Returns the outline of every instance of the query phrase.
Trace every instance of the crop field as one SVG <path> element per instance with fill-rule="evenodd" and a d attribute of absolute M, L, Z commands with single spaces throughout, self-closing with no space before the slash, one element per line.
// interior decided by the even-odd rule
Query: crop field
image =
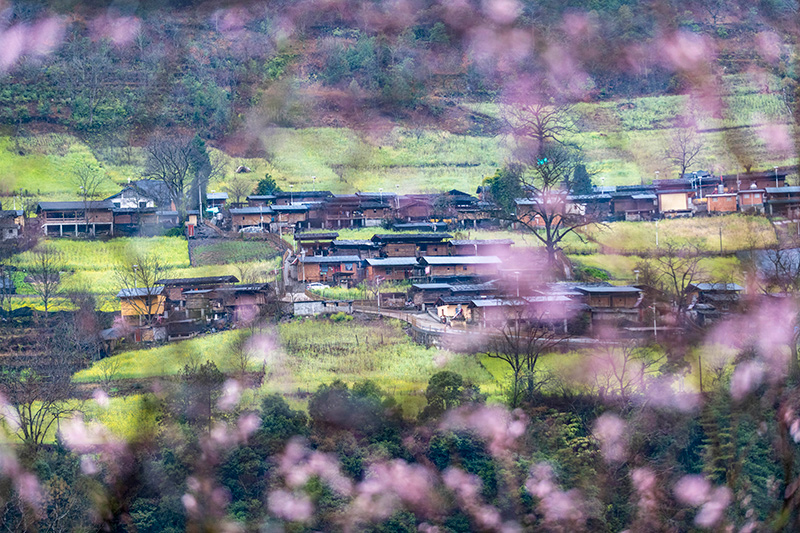
<path fill-rule="evenodd" d="M 250 240 L 246 241 L 231 240 L 216 242 L 212 244 L 195 247 L 192 251 L 193 261 L 196 266 L 220 265 L 231 263 L 243 263 L 264 261 L 266 258 L 274 256 L 278 252 L 271 244 L 265 241 Z"/>
<path fill-rule="evenodd" d="M 757 169 L 794 163 L 786 112 L 779 96 L 779 83 L 774 79 L 759 82 L 742 75 L 723 77 L 723 93 L 718 103 L 722 112 L 712 113 L 681 94 L 575 105 L 577 132 L 572 141 L 582 148 L 584 158 L 596 184 L 615 185 L 650 182 L 659 170 L 661 178 L 675 177 L 677 171 L 664 156 L 678 116 L 693 115 L 704 147 L 694 167 L 730 173 L 742 171 L 747 163 Z M 338 193 L 364 190 L 409 193 L 458 188 L 472 194 L 484 177 L 491 176 L 510 156 L 508 138 L 452 134 L 443 130 L 395 128 L 369 134 L 343 128 L 271 128 L 264 133 L 263 141 L 268 158 L 234 158 L 212 148 L 214 155 L 226 163 L 227 170 L 213 179 L 208 190 L 224 190 L 239 165 L 249 166 L 253 173 L 240 175 L 254 184 L 268 171 L 284 189 L 323 189 Z M 56 200 L 77 199 L 77 190 L 70 178 L 74 168 L 88 164 L 101 164 L 109 178 L 100 193 L 112 195 L 127 178 L 139 179 L 144 161 L 143 148 L 94 150 L 76 138 L 62 133 L 20 138 L 0 137 L 0 191 L 26 191 L 39 197 Z M 464 106 L 497 117 L 502 113 L 495 103 L 469 103 Z"/>
<path fill-rule="evenodd" d="M 632 255 L 592 254 L 588 255 L 569 256 L 576 265 L 600 270 L 608 273 L 610 281 L 631 284 L 636 282 L 634 270 L 639 262 L 646 260 L 639 256 Z M 740 284 L 744 282 L 744 278 L 741 268 L 741 262 L 734 256 L 715 256 L 703 258 L 700 262 L 697 282 L 709 281 L 718 282 L 735 282 Z"/>
<path fill-rule="evenodd" d="M 722 253 L 729 253 L 737 251 L 770 246 L 777 243 L 776 234 L 770 222 L 766 218 L 741 215 L 728 215 L 716 217 L 661 220 L 658 224 L 659 245 L 664 246 L 671 242 L 679 246 L 687 244 L 698 245 L 703 251 L 720 252 L 720 229 L 722 237 Z M 605 225 L 598 225 L 587 228 L 586 233 L 605 253 L 639 254 L 656 249 L 656 222 L 616 222 Z"/>

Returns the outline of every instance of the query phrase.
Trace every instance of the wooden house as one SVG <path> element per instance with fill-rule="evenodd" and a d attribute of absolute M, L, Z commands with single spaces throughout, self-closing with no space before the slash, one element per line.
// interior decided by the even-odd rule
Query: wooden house
<path fill-rule="evenodd" d="M 371 281 L 386 280 L 406 280 L 417 276 L 419 269 L 418 259 L 414 256 L 406 257 L 371 258 L 365 259 L 366 267 L 366 278 Z"/>
<path fill-rule="evenodd" d="M 585 295 L 585 303 L 589 306 L 591 314 L 591 323 L 593 327 L 605 324 L 632 323 L 637 323 L 641 321 L 641 307 L 642 291 L 639 287 L 602 285 L 595 286 L 579 285 L 574 288 Z"/>
<path fill-rule="evenodd" d="M 326 256 L 299 256 L 296 258 L 297 272 L 297 280 L 305 283 L 314 282 L 353 283 L 359 280 L 359 270 L 361 263 L 361 259 L 357 256 L 345 256 L 330 255 Z"/>
<path fill-rule="evenodd" d="M 136 325 L 140 326 L 144 325 L 148 317 L 165 317 L 165 310 L 166 296 L 163 291 L 164 287 L 160 286 L 156 286 L 148 288 L 121 289 L 117 295 L 120 301 L 120 307 L 122 319 L 129 325 Z"/>
<path fill-rule="evenodd" d="M 497 256 L 424 256 L 420 258 L 420 265 L 425 268 L 425 275 L 430 277 L 451 276 L 457 275 L 462 276 L 486 276 L 498 273 L 498 267 L 502 262 Z"/>
<path fill-rule="evenodd" d="M 270 226 L 272 233 L 282 233 L 287 229 L 304 227 L 304 223 L 307 219 L 309 208 L 306 204 L 295 204 L 290 205 L 276 204 L 269 207 L 273 213 L 273 221 Z"/>
<path fill-rule="evenodd" d="M 418 308 L 424 311 L 429 307 L 435 305 L 437 300 L 441 297 L 450 295 L 451 284 L 447 283 L 421 283 L 412 285 L 408 292 L 408 299 Z"/>
<path fill-rule="evenodd" d="M 293 191 L 282 191 L 273 193 L 275 205 L 285 206 L 305 203 L 308 202 L 322 202 L 334 197 L 334 195 L 329 191 Z"/>
<path fill-rule="evenodd" d="M 766 196 L 765 209 L 766 214 L 773 216 L 781 216 L 792 220 L 800 218 L 800 187 L 796 186 L 790 186 L 788 187 L 765 187 Z"/>
<path fill-rule="evenodd" d="M 396 200 L 396 207 L 394 213 L 394 217 L 399 220 L 403 220 L 408 222 L 419 221 L 427 221 L 431 219 L 433 215 L 433 202 L 432 198 L 426 195 L 403 195 Z"/>
<path fill-rule="evenodd" d="M 213 289 L 230 286 L 239 281 L 235 276 L 228 275 L 226 276 L 194 277 L 195 278 L 174 278 L 157 280 L 156 284 L 164 286 L 164 293 L 167 299 L 168 306 L 176 310 L 185 306 L 186 298 L 183 293 L 190 291 Z"/>
<path fill-rule="evenodd" d="M 472 321 L 472 315 L 473 309 L 469 306 L 474 300 L 467 296 L 445 296 L 437 299 L 436 303 L 437 315 L 442 322 L 455 321 L 462 321 L 467 322 Z"/>
<path fill-rule="evenodd" d="M 339 234 L 335 232 L 321 232 L 319 233 L 297 233 L 294 235 L 296 254 L 317 255 L 327 255 Z"/>
<path fill-rule="evenodd" d="M 615 219 L 622 220 L 650 220 L 658 213 L 658 198 L 655 192 L 655 188 L 650 186 L 637 186 L 618 186 L 615 191 L 610 193 L 612 200 L 612 215 Z"/>
<path fill-rule="evenodd" d="M 276 199 L 275 195 L 250 195 L 245 198 L 249 207 L 265 207 L 274 203 Z"/>
<path fill-rule="evenodd" d="M 416 234 L 377 234 L 372 237 L 372 241 L 381 245 L 381 255 L 385 257 L 406 257 L 428 255 L 447 255 L 449 252 L 449 246 L 446 240 L 453 237 L 446 233 L 418 233 Z"/>
<path fill-rule="evenodd" d="M 330 254 L 335 255 L 356 255 L 362 259 L 379 257 L 380 251 L 380 246 L 376 243 L 370 240 L 352 239 L 336 239 L 331 244 Z"/>
<path fill-rule="evenodd" d="M 503 257 L 508 256 L 511 250 L 513 243 L 512 239 L 474 239 L 470 240 L 452 240 L 449 242 L 451 255 L 491 255 Z"/>
<path fill-rule="evenodd" d="M 0 210 L 0 241 L 13 240 L 18 239 L 25 225 L 25 219 L 23 210 Z"/>
<path fill-rule="evenodd" d="M 767 187 L 778 188 L 786 186 L 786 182 L 787 172 L 779 168 L 776 173 L 774 169 L 765 171 L 725 175 L 721 176 L 721 181 L 726 192 L 730 192 L 744 190 L 752 188 L 763 189 Z"/>
<path fill-rule="evenodd" d="M 669 217 L 674 216 L 689 215 L 691 212 L 691 199 L 693 195 L 691 187 L 691 181 L 687 179 L 667 179 L 665 180 L 654 180 L 653 183 L 658 200 L 658 211 L 663 215 Z"/>
<path fill-rule="evenodd" d="M 37 209 L 37 215 L 43 232 L 49 236 L 58 236 L 69 235 L 76 236 L 81 234 L 96 235 L 101 234 L 114 235 L 112 204 L 109 200 L 97 201 L 39 202 Z"/>
<path fill-rule="evenodd" d="M 253 227 L 268 228 L 270 224 L 274 221 L 272 207 L 257 206 L 259 207 L 253 207 L 231 208 L 229 211 L 231 217 L 232 229 L 238 231 L 246 227 Z"/>
<path fill-rule="evenodd" d="M 207 208 L 223 208 L 227 204 L 228 198 L 228 193 L 222 192 L 217 193 L 206 193 Z"/>

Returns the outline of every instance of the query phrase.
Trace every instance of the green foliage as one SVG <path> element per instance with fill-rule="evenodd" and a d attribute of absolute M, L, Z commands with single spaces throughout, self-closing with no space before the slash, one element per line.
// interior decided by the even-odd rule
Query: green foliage
<path fill-rule="evenodd" d="M 349 322 L 353 320 L 353 316 L 347 313 L 343 312 L 339 312 L 329 316 L 329 319 L 334 322 Z"/>
<path fill-rule="evenodd" d="M 260 195 L 271 195 L 277 192 L 282 192 L 281 188 L 277 184 L 274 178 L 268 173 L 267 173 L 264 178 L 259 181 L 256 187 L 255 194 Z"/>
<path fill-rule="evenodd" d="M 571 184 L 570 184 L 572 193 L 576 195 L 587 195 L 593 192 L 591 179 L 584 164 L 577 164 L 574 170 Z"/>
<path fill-rule="evenodd" d="M 485 179 L 482 185 L 488 188 L 494 201 L 507 213 L 514 213 L 516 208 L 515 199 L 524 197 L 521 182 L 521 168 L 512 165 L 497 170 L 494 175 Z"/>
<path fill-rule="evenodd" d="M 461 375 L 450 371 L 441 371 L 430 377 L 425 394 L 428 403 L 420 415 L 422 420 L 437 418 L 446 412 L 463 404 L 480 402 L 485 400 L 485 396 L 480 394 L 479 386 L 464 381 Z"/>

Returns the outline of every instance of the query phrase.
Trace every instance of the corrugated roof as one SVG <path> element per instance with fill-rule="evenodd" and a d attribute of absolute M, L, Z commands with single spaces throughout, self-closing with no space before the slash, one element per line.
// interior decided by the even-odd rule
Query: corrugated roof
<path fill-rule="evenodd" d="M 215 200 L 228 199 L 228 193 L 222 192 L 220 193 L 207 193 L 206 197 L 211 200 Z"/>
<path fill-rule="evenodd" d="M 47 202 L 39 202 L 38 206 L 42 211 L 61 210 L 83 210 L 86 206 L 90 209 L 111 209 L 113 205 L 110 201 L 102 200 L 104 201 L 90 201 L 85 203 L 82 201 Z"/>
<path fill-rule="evenodd" d="M 308 256 L 304 258 L 301 256 L 300 262 L 308 264 L 340 263 L 358 263 L 362 261 L 358 256 L 348 255 L 350 256 Z"/>
<path fill-rule="evenodd" d="M 451 240 L 450 244 L 455 246 L 468 245 L 513 245 L 514 241 L 510 239 L 469 239 L 463 240 Z"/>
<path fill-rule="evenodd" d="M 393 257 L 389 258 L 369 258 L 365 260 L 369 266 L 413 266 L 418 264 L 418 261 L 416 257 Z"/>
<path fill-rule="evenodd" d="M 183 278 L 160 279 L 156 283 L 165 285 L 196 285 L 222 283 L 234 283 L 239 282 L 239 279 L 232 275 L 226 276 L 215 276 L 205 277 Z"/>
<path fill-rule="evenodd" d="M 420 258 L 420 264 L 437 265 L 468 265 L 491 264 L 497 264 L 501 263 L 501 260 L 495 256 L 428 256 Z"/>
<path fill-rule="evenodd" d="M 121 289 L 117 295 L 117 298 L 146 297 L 147 295 L 153 296 L 161 294 L 164 288 L 163 286 L 156 286 L 149 288 L 125 288 Z"/>
<path fill-rule="evenodd" d="M 378 245 L 369 240 L 347 239 L 340 239 L 332 241 L 333 247 L 356 247 L 371 248 L 373 249 L 378 248 Z"/>
<path fill-rule="evenodd" d="M 770 194 L 791 194 L 800 193 L 800 186 L 788 186 L 786 187 L 765 187 L 766 192 Z"/>
<path fill-rule="evenodd" d="M 642 292 L 640 288 L 629 286 L 576 286 L 575 289 L 582 292 L 589 294 L 618 293 L 631 293 L 635 292 L 637 293 Z"/>
<path fill-rule="evenodd" d="M 265 206 L 263 207 L 253 207 L 233 208 L 229 210 L 232 215 L 255 214 L 272 214 L 272 206 Z"/>
<path fill-rule="evenodd" d="M 299 233 L 294 235 L 294 241 L 315 240 L 333 240 L 337 238 L 339 234 L 335 232 L 324 232 L 312 233 Z"/>
<path fill-rule="evenodd" d="M 734 283 L 710 283 L 704 282 L 702 283 L 693 284 L 693 286 L 702 291 L 709 291 L 713 290 L 722 291 L 743 291 L 744 288 Z"/>
<path fill-rule="evenodd" d="M 452 235 L 445 233 L 418 233 L 414 234 L 375 234 L 371 240 L 375 242 L 421 242 L 426 241 L 431 242 L 441 241 L 445 239 L 451 239 Z"/>
<path fill-rule="evenodd" d="M 421 290 L 446 290 L 451 288 L 451 284 L 445 283 L 423 283 L 421 284 L 412 284 L 412 288 L 415 288 Z"/>

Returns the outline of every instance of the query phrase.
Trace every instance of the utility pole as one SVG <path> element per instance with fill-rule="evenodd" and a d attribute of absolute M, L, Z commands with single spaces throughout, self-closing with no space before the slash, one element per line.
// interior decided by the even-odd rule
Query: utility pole
<path fill-rule="evenodd" d="M 199 177 L 198 178 L 198 211 L 199 215 L 198 222 L 198 227 L 202 220 L 202 189 Z"/>

